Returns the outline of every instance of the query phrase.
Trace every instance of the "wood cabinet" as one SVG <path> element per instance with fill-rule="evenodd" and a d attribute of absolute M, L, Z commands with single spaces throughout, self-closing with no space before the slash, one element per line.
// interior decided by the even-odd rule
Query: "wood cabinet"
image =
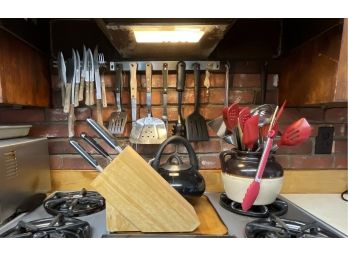
<path fill-rule="evenodd" d="M 48 58 L 10 33 L 0 28 L 0 103 L 5 104 L 27 105 L 31 106 L 48 107 L 50 98 L 50 75 Z"/>
<path fill-rule="evenodd" d="M 279 90 L 280 102 L 287 98 L 288 105 L 297 106 L 311 104 L 318 104 L 344 102 L 348 101 L 347 88 L 347 19 L 344 19 L 344 26 L 338 25 L 326 31 L 317 37 L 308 41 L 301 46 L 293 50 L 284 60 L 281 70 L 280 77 Z"/>

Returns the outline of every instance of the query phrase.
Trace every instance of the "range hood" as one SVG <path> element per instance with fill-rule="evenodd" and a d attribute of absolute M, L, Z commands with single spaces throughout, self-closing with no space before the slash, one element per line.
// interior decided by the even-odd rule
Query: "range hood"
<path fill-rule="evenodd" d="M 234 23 L 236 19 L 95 19 L 98 25 L 121 56 L 125 59 L 161 59 L 174 60 L 179 56 L 186 59 L 207 59 L 230 28 Z M 137 42 L 134 31 L 140 30 L 145 31 L 173 31 L 178 28 L 186 28 L 194 30 L 199 30 L 203 32 L 203 36 L 196 43 L 188 42 L 163 42 L 147 43 Z M 187 39 L 179 40 L 177 41 L 184 41 Z"/>

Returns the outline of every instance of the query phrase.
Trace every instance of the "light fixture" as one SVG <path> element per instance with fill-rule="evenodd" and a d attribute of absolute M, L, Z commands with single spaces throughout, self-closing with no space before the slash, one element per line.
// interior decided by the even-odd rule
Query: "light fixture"
<path fill-rule="evenodd" d="M 192 28 L 185 26 L 176 26 L 170 30 L 168 27 L 157 27 L 153 28 L 149 27 L 138 27 L 133 29 L 135 37 L 137 43 L 175 43 L 182 42 L 195 43 L 199 42 L 205 32 L 199 28 Z"/>

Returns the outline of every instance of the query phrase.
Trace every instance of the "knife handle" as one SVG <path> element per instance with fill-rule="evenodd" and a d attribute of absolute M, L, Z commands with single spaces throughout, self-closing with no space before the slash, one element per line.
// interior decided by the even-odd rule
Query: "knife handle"
<path fill-rule="evenodd" d="M 84 83 L 85 83 L 84 79 L 81 79 L 78 98 L 79 101 L 83 101 L 84 91 Z"/>
<path fill-rule="evenodd" d="M 131 98 L 131 104 L 132 116 L 132 120 L 133 124 L 136 120 L 137 118 L 136 110 L 137 112 L 137 80 L 136 75 L 137 67 L 137 63 L 131 63 L 129 64 L 130 68 L 130 80 Z"/>
<path fill-rule="evenodd" d="M 102 99 L 98 99 L 96 100 L 96 104 L 97 120 L 98 124 L 103 125 L 102 110 Z"/>
<path fill-rule="evenodd" d="M 69 83 L 67 83 L 66 86 L 65 100 L 64 107 L 64 113 L 69 113 L 70 104 L 71 88 L 71 84 Z"/>
<path fill-rule="evenodd" d="M 80 84 L 82 83 L 76 83 L 75 92 L 74 101 L 75 99 L 74 104 L 75 107 L 79 106 L 79 94 Z"/>
<path fill-rule="evenodd" d="M 111 135 L 110 134 L 107 129 L 103 128 L 103 126 L 101 126 L 91 118 L 87 118 L 86 120 L 89 125 L 91 126 L 94 131 L 96 131 L 99 136 L 103 138 L 105 142 L 119 153 L 123 152 L 122 151 L 122 149 L 115 140 L 113 136 Z"/>
<path fill-rule="evenodd" d="M 97 152 L 110 161 L 112 161 L 112 159 L 110 155 L 91 137 L 89 136 L 84 132 L 83 132 L 80 134 L 81 138 L 82 138 L 97 151 Z"/>
<path fill-rule="evenodd" d="M 81 146 L 79 144 L 77 141 L 70 139 L 69 138 L 69 142 L 82 157 L 91 165 L 98 170 L 98 171 L 103 172 L 103 169 L 93 157 Z"/>
<path fill-rule="evenodd" d="M 90 91 L 89 89 L 90 93 L 89 100 L 90 105 L 94 105 L 95 104 L 94 97 L 94 82 L 92 81 L 90 81 Z"/>
<path fill-rule="evenodd" d="M 74 135 L 74 123 L 75 121 L 74 106 L 72 102 L 70 105 L 70 108 L 68 118 L 68 135 L 69 137 L 73 137 Z"/>
<path fill-rule="evenodd" d="M 177 82 L 176 89 L 178 92 L 182 92 L 184 91 L 185 83 L 185 72 L 186 66 L 185 62 L 181 61 L 182 62 L 178 62 L 177 67 Z"/>
<path fill-rule="evenodd" d="M 105 109 L 107 106 L 106 90 L 105 80 L 104 82 L 104 77 L 105 76 L 101 75 L 101 79 L 102 95 L 102 105 Z"/>
<path fill-rule="evenodd" d="M 89 87 L 89 83 L 91 82 L 87 81 L 86 80 L 85 91 L 85 104 L 89 106 L 90 105 L 90 101 L 89 100 L 90 96 L 89 89 L 90 91 Z"/>

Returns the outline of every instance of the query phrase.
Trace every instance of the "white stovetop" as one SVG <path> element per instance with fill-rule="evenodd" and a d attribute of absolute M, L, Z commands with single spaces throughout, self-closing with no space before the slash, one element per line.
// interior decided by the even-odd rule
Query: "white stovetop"
<path fill-rule="evenodd" d="M 348 202 L 342 200 L 340 194 L 281 194 L 286 198 L 300 207 L 306 210 L 315 216 L 339 230 L 348 235 Z"/>

